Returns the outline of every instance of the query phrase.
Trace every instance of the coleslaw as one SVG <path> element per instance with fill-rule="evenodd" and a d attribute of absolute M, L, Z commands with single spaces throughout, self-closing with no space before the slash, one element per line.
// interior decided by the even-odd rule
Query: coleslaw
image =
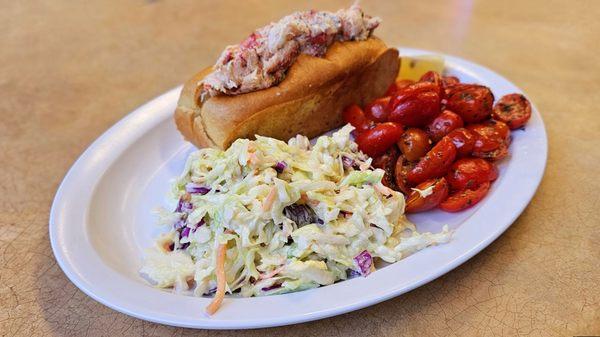
<path fill-rule="evenodd" d="M 377 259 L 392 263 L 428 246 L 447 242 L 452 235 L 446 226 L 440 233 L 419 233 L 404 215 L 404 196 L 380 183 L 385 171 L 371 168 L 371 159 L 361 152 L 351 138 L 352 126 L 346 125 L 331 136 L 321 136 L 312 147 L 307 138 L 299 135 L 286 142 L 256 135 L 256 140 L 238 139 L 225 151 L 206 148 L 190 154 L 181 177 L 174 181 L 172 195 L 178 202 L 174 211 L 160 210 L 160 224 L 170 229 L 158 238 L 156 246 L 148 251 L 141 270 L 158 288 L 173 288 L 177 291 L 190 290 L 197 296 L 216 294 L 212 305 L 206 311 L 213 314 L 219 306 L 226 292 L 246 297 L 268 295 L 302 290 L 327 285 L 359 275 L 365 276 L 374 271 Z"/>

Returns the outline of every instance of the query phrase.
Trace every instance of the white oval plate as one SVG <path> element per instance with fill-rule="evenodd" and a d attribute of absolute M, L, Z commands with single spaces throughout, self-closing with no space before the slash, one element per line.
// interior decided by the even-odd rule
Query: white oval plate
<path fill-rule="evenodd" d="M 180 174 L 186 157 L 194 148 L 185 142 L 175 128 L 172 116 L 181 87 L 171 90 L 137 109 L 107 131 L 86 150 L 69 171 L 58 190 L 51 210 L 49 230 L 52 247 L 57 261 L 70 280 L 85 293 L 110 308 L 141 319 L 175 326 L 216 329 L 258 328 L 304 322 L 337 315 L 368 306 L 402 294 L 426 283 L 457 267 L 487 246 L 510 226 L 530 201 L 543 175 L 547 153 L 547 141 L 542 118 L 535 107 L 526 131 L 513 131 L 513 142 L 510 148 L 511 156 L 500 164 L 500 177 L 493 185 L 491 192 L 482 202 L 472 209 L 456 214 L 433 211 L 410 217 L 421 231 L 439 231 L 444 223 L 456 230 L 450 243 L 426 249 L 377 271 L 365 278 L 357 278 L 325 287 L 290 294 L 253 298 L 228 298 L 215 316 L 208 317 L 202 312 L 211 299 L 176 294 L 151 287 L 138 273 L 145 248 L 153 245 L 153 239 L 159 232 L 152 211 L 156 206 L 165 205 L 171 179 Z M 445 56 L 448 73 L 458 76 L 462 81 L 481 83 L 491 87 L 496 97 L 521 90 L 504 78 L 486 68 L 455 57 Z M 401 55 L 430 54 L 421 50 L 401 49 Z"/>

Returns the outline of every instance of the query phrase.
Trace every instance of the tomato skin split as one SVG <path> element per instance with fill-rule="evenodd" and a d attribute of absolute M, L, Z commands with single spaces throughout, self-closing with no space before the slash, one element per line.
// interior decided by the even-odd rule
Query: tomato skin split
<path fill-rule="evenodd" d="M 407 160 L 412 161 L 417 161 L 422 157 L 430 150 L 432 143 L 426 132 L 418 128 L 408 128 L 403 134 L 397 144 L 399 148 Z"/>
<path fill-rule="evenodd" d="M 408 182 L 407 178 L 407 174 L 414 168 L 415 164 L 409 161 L 401 154 L 397 159 L 394 172 L 395 178 L 395 182 L 401 192 L 407 197 L 411 192 L 411 186 Z"/>
<path fill-rule="evenodd" d="M 531 105 L 527 98 L 521 94 L 513 93 L 502 97 L 495 105 L 493 109 L 492 117 L 496 120 L 506 123 L 511 130 L 517 129 L 522 127 L 527 123 L 531 116 L 532 110 Z"/>
<path fill-rule="evenodd" d="M 481 158 L 463 158 L 458 160 L 451 166 L 450 170 L 446 176 L 446 179 L 452 190 L 458 191 L 466 189 L 472 189 L 478 187 L 481 183 L 491 182 L 497 179 L 498 175 L 498 171 L 495 165 Z"/>
<path fill-rule="evenodd" d="M 472 84 L 457 84 L 459 85 L 452 86 L 447 98 L 446 108 L 456 113 L 461 116 L 465 123 L 475 123 L 483 121 L 489 118 L 492 112 L 494 97 L 490 89 L 484 86 Z"/>
<path fill-rule="evenodd" d="M 372 164 L 373 167 L 383 169 L 385 172 L 384 176 L 382 180 L 383 185 L 387 187 L 396 190 L 400 190 L 395 181 L 395 166 L 400 154 L 398 148 L 395 146 L 391 146 L 385 153 L 380 156 L 373 159 Z"/>
<path fill-rule="evenodd" d="M 426 180 L 433 178 L 444 176 L 456 158 L 456 148 L 453 143 L 448 137 L 445 137 L 439 142 L 422 158 L 419 161 L 416 165 L 407 175 L 408 182 L 412 184 L 418 184 Z"/>
<path fill-rule="evenodd" d="M 510 143 L 510 130 L 506 124 L 500 121 L 490 120 L 483 123 L 467 125 L 467 129 L 476 135 L 475 143 L 472 152 L 473 156 L 483 158 L 490 160 L 500 160 L 508 155 L 508 146 Z"/>
<path fill-rule="evenodd" d="M 439 208 L 447 212 L 458 212 L 466 209 L 471 207 L 475 205 L 483 199 L 488 192 L 490 187 L 490 182 L 481 184 L 477 189 L 472 190 L 468 189 L 456 192 L 448 196 L 448 198 L 440 203 Z"/>
<path fill-rule="evenodd" d="M 442 79 L 438 73 L 434 71 L 429 71 L 422 75 L 422 76 L 419 81 L 420 82 L 428 82 L 432 83 L 437 87 L 437 91 L 440 98 L 443 99 L 445 98 L 445 91 L 443 85 Z"/>

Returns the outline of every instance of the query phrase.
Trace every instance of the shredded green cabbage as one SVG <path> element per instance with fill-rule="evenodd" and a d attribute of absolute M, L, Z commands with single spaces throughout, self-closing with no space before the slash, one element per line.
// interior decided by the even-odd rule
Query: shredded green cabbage
<path fill-rule="evenodd" d="M 272 138 L 257 136 L 256 140 L 238 139 L 226 150 L 202 149 L 190 155 L 183 173 L 173 185 L 174 199 L 191 203 L 192 211 L 162 213 L 162 223 L 172 227 L 170 232 L 159 239 L 157 245 L 146 257 L 141 272 L 147 275 L 157 286 L 184 289 L 192 283 L 195 295 L 209 294 L 216 286 L 215 266 L 217 246 L 223 242 L 228 244 L 225 266 L 228 292 L 238 292 L 243 296 L 254 296 L 296 291 L 330 284 L 347 278 L 350 272 L 359 270 L 353 258 L 365 250 L 373 257 L 388 262 L 394 262 L 419 249 L 449 240 L 451 234 L 446 228 L 439 234 L 418 233 L 404 216 L 404 195 L 393 190 L 390 195 L 383 195 L 381 181 L 384 171 L 370 168 L 371 159 L 359 151 L 357 146 L 349 136 L 354 127 L 347 125 L 332 135 L 320 137 L 312 148 L 307 137 L 297 136 L 286 143 Z M 307 204 L 319 218 L 317 222 L 299 226 L 284 215 L 284 208 L 293 204 Z M 188 193 L 185 186 L 191 183 L 211 188 L 207 194 Z M 344 167 L 343 156 L 355 163 L 354 167 Z M 275 168 L 278 163 L 284 163 L 285 167 L 279 174 Z M 181 236 L 185 227 L 189 227 L 189 235 Z"/>

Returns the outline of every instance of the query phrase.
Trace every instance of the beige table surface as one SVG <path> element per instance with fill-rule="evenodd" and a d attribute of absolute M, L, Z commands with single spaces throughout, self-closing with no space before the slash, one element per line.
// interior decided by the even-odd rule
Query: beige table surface
<path fill-rule="evenodd" d="M 440 51 L 464 57 L 494 69 L 521 86 L 543 114 L 549 136 L 549 160 L 544 179 L 529 207 L 507 232 L 473 259 L 446 275 L 414 291 L 363 310 L 320 321 L 281 328 L 241 331 L 194 331 L 163 326 L 138 320 L 111 310 L 86 296 L 67 280 L 52 255 L 47 233 L 49 210 L 57 186 L 72 163 L 93 140 L 130 111 L 155 96 L 181 83 L 197 70 L 214 61 L 225 44 L 238 42 L 251 30 L 294 10 L 314 8 L 334 10 L 347 5 L 349 1 L 300 2 L 290 1 L 157 1 L 1 1 L 0 19 L 0 336 L 68 335 L 79 336 L 283 336 L 547 336 L 600 335 L 600 150 L 600 1 L 376 1 L 364 1 L 365 11 L 381 16 L 384 21 L 377 34 L 392 44 Z"/>

